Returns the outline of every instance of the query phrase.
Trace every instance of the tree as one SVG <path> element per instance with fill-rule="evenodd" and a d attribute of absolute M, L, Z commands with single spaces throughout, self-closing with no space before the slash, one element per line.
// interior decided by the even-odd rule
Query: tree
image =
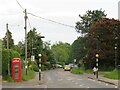
<path fill-rule="evenodd" d="M 90 27 L 90 30 L 88 35 L 89 39 L 88 37 L 89 43 L 89 51 L 88 56 L 86 60 L 86 66 L 89 62 L 89 66 L 92 67 L 94 64 L 95 66 L 95 54 L 98 53 L 99 53 L 99 57 L 100 55 L 99 60 L 100 58 L 99 62 L 99 66 L 101 67 L 105 67 L 106 68 L 112 66 L 113 68 L 115 64 L 112 63 L 115 63 L 115 49 L 114 51 L 115 43 L 119 44 L 118 45 L 117 54 L 118 57 L 117 58 L 118 61 L 116 62 L 120 64 L 120 60 L 119 62 L 120 56 L 120 45 L 119 47 L 120 43 L 120 21 L 112 19 L 105 18 L 105 19 L 100 20 L 98 21 Z M 117 42 L 115 39 L 116 35 L 118 37 Z"/>
<path fill-rule="evenodd" d="M 76 27 L 78 34 L 81 30 L 83 34 L 84 33 L 88 33 L 90 26 L 96 22 L 97 21 L 101 19 L 106 17 L 105 11 L 102 11 L 102 9 L 98 10 L 92 10 L 94 11 L 89 10 L 85 13 L 87 14 L 82 15 L 84 16 L 80 15 L 79 16 L 81 20 L 77 22 L 76 23 Z"/>
<path fill-rule="evenodd" d="M 62 62 L 67 63 L 69 61 L 70 51 L 71 47 L 70 44 L 66 43 L 58 42 L 60 43 L 57 43 L 53 45 L 52 46 L 52 51 L 54 55 L 55 60 L 58 62 Z"/>
<path fill-rule="evenodd" d="M 42 53 L 43 45 L 43 43 L 40 37 L 41 37 L 40 33 L 37 33 L 35 28 L 32 29 L 34 30 L 30 30 L 27 35 L 27 39 L 28 53 L 28 57 L 30 57 L 33 53 L 38 59 L 38 54 L 41 53 Z M 33 48 L 36 48 L 34 51 Z"/>
<path fill-rule="evenodd" d="M 85 37 L 78 37 L 77 40 L 74 41 L 71 47 L 71 62 L 75 62 L 72 60 L 76 59 L 77 63 L 79 63 L 79 61 L 83 59 L 87 53 L 87 51 L 86 44 L 85 44 L 87 40 L 87 38 Z"/>
<path fill-rule="evenodd" d="M 8 39 L 9 49 L 12 49 L 14 46 L 14 40 L 12 38 L 12 34 L 8 29 Z M 7 48 L 7 31 L 6 34 L 4 38 L 3 39 L 3 47 L 6 48 Z"/>

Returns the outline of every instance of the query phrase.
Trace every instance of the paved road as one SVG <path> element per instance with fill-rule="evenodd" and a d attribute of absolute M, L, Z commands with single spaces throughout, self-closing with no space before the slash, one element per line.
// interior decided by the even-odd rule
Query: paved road
<path fill-rule="evenodd" d="M 46 77 L 47 77 L 46 83 L 40 85 L 37 83 L 36 83 L 35 79 L 32 83 L 32 80 L 30 84 L 28 87 L 27 83 L 22 82 L 24 83 L 24 86 L 19 86 L 19 85 L 17 86 L 16 87 L 21 88 L 29 88 L 27 87 L 32 88 L 116 88 L 116 86 L 112 85 L 102 82 L 95 80 L 90 79 L 85 76 L 81 75 L 76 75 L 72 74 L 68 71 L 64 71 L 63 69 L 55 69 L 57 70 L 52 70 L 44 72 L 45 76 Z M 13 83 L 14 86 L 11 87 L 15 87 L 15 86 Z M 36 79 L 37 81 L 37 78 Z M 7 85 L 8 87 L 8 84 Z"/>
<path fill-rule="evenodd" d="M 102 82 L 90 79 L 89 79 L 86 77 L 82 75 L 76 75 L 72 74 L 68 71 L 64 71 L 63 69 L 55 69 L 57 70 L 53 70 L 46 72 L 45 71 L 45 75 L 47 78 L 47 82 L 45 84 L 41 85 L 34 86 L 32 87 L 41 88 L 116 88 L 116 86 L 112 85 Z"/>

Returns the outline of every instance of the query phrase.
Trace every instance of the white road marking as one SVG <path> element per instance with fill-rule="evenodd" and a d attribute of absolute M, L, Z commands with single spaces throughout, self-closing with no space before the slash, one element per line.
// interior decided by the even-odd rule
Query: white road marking
<path fill-rule="evenodd" d="M 115 88 L 118 88 L 118 86 L 115 86 Z"/>
<path fill-rule="evenodd" d="M 68 78 L 67 80 L 73 80 L 69 78 Z"/>
<path fill-rule="evenodd" d="M 108 86 L 108 84 L 105 85 Z"/>
<path fill-rule="evenodd" d="M 74 84 L 79 84 L 77 82 Z"/>
<path fill-rule="evenodd" d="M 82 84 L 78 86 L 83 86 L 85 84 Z"/>
<path fill-rule="evenodd" d="M 86 87 L 89 88 L 91 87 Z"/>
<path fill-rule="evenodd" d="M 97 83 L 102 83 L 100 81 Z"/>
<path fill-rule="evenodd" d="M 81 80 L 83 79 L 79 79 L 77 80 Z"/>
<path fill-rule="evenodd" d="M 62 81 L 64 79 L 58 79 L 58 81 Z"/>
<path fill-rule="evenodd" d="M 76 81 L 71 81 L 74 82 Z"/>

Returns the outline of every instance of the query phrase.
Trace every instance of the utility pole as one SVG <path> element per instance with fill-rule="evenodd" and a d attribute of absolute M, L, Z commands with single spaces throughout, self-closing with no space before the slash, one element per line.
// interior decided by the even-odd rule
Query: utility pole
<path fill-rule="evenodd" d="M 25 13 L 24 11 L 25 15 L 25 18 L 24 16 L 25 20 L 25 28 L 24 26 L 25 32 L 25 64 L 26 74 L 27 76 L 27 67 L 28 69 L 27 62 L 27 13 L 25 8 Z"/>
<path fill-rule="evenodd" d="M 7 34 L 7 45 L 8 57 L 8 74 L 10 77 L 10 68 L 9 65 L 10 67 L 9 62 L 9 41 L 8 28 L 8 23 L 6 24 Z"/>

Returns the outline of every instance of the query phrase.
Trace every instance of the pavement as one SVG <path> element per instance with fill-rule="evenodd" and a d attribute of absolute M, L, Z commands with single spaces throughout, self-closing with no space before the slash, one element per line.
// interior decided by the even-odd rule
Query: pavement
<path fill-rule="evenodd" d="M 41 80 L 39 80 L 38 75 L 39 75 L 37 71 L 36 76 L 34 79 L 28 81 L 16 82 L 18 83 L 14 82 L 10 82 L 2 81 L 2 87 L 4 88 L 17 88 L 26 87 L 27 88 L 31 86 L 40 85 L 46 82 L 47 81 L 45 77 L 44 73 L 42 73 L 41 78 Z M 14 86 L 15 87 L 13 87 L 13 86 Z"/>
<path fill-rule="evenodd" d="M 93 74 L 89 74 L 85 73 L 84 76 L 86 76 L 91 79 L 97 80 L 103 82 L 117 86 L 120 86 L 118 85 L 119 83 L 118 84 L 119 80 L 115 80 L 103 77 L 102 75 L 99 75 L 97 79 Z"/>

